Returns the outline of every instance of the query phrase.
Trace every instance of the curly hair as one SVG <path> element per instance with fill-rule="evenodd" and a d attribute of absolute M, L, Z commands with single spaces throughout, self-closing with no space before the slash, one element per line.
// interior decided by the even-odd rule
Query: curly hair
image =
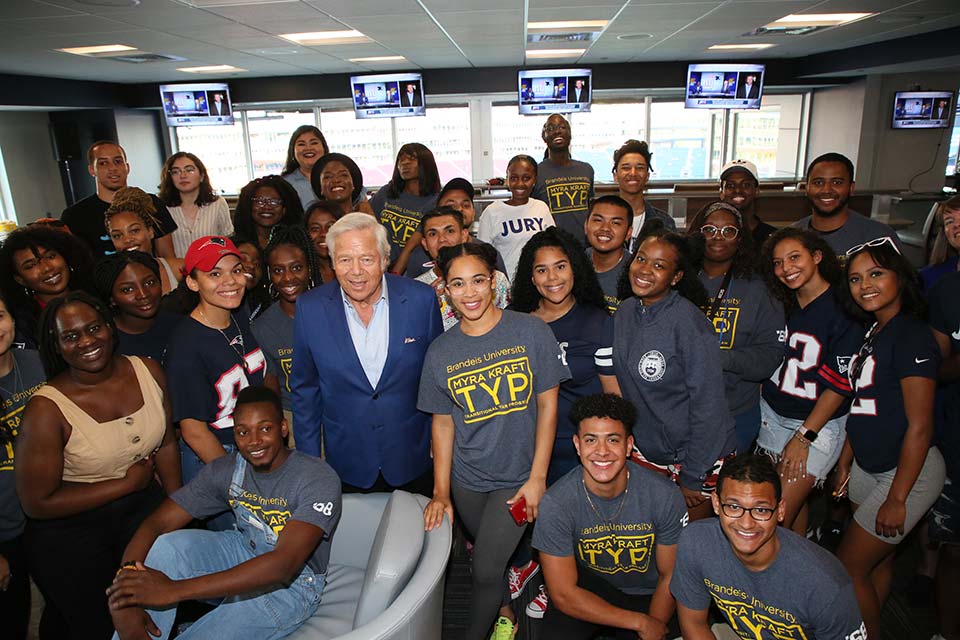
<path fill-rule="evenodd" d="M 112 337 L 112 352 L 115 352 L 117 345 L 117 329 L 111 313 L 101 300 L 83 291 L 73 291 L 50 301 L 39 318 L 39 337 L 38 344 L 41 359 L 48 381 L 69 368 L 60 353 L 59 340 L 56 326 L 58 310 L 71 303 L 81 303 L 91 307 L 110 328 Z"/>
<path fill-rule="evenodd" d="M 879 267 L 892 271 L 896 276 L 898 284 L 901 312 L 911 315 L 922 320 L 926 318 L 927 306 L 919 276 L 907 260 L 889 243 L 875 246 L 865 246 L 847 257 L 843 270 L 843 280 L 849 283 L 850 267 L 854 259 L 864 254 L 869 255 Z M 848 313 L 866 323 L 871 322 L 876 318 L 864 309 L 852 298 L 849 285 L 839 287 L 840 299 Z"/>
<path fill-rule="evenodd" d="M 121 213 L 131 213 L 135 215 L 145 224 L 154 229 L 159 226 L 155 215 L 157 210 L 150 195 L 136 187 L 123 187 L 116 192 L 110 206 L 104 214 L 104 224 L 108 231 L 110 230 L 110 222 L 113 217 Z"/>
<path fill-rule="evenodd" d="M 257 190 L 262 187 L 271 187 L 277 191 L 283 204 L 284 214 L 277 225 L 292 226 L 300 225 L 303 217 L 303 210 L 301 202 L 295 188 L 281 176 L 275 175 L 269 175 L 253 180 L 243 187 L 239 195 L 234 215 L 234 226 L 235 234 L 240 237 L 257 239 L 257 234 L 252 218 L 253 207 L 252 200 Z"/>
<path fill-rule="evenodd" d="M 550 227 L 535 234 L 523 247 L 512 283 L 512 308 L 521 312 L 530 313 L 538 308 L 542 297 L 533 282 L 533 269 L 537 251 L 542 248 L 555 247 L 565 254 L 570 263 L 573 279 L 572 295 L 577 303 L 586 306 L 596 307 L 609 313 L 596 273 L 579 241 L 570 233 L 558 227 Z"/>
<path fill-rule="evenodd" d="M 640 141 L 633 139 L 626 141 L 623 145 L 614 152 L 614 160 L 613 171 L 615 172 L 620 160 L 624 155 L 631 154 L 640 154 L 646 161 L 649 172 L 654 172 L 651 162 L 652 154 L 646 141 Z"/>
<path fill-rule="evenodd" d="M 287 175 L 295 171 L 299 170 L 299 163 L 297 162 L 295 154 L 296 142 L 299 137 L 306 133 L 313 133 L 321 142 L 323 146 L 323 155 L 329 152 L 329 147 L 323 134 L 320 129 L 313 125 L 303 125 L 294 130 L 289 141 L 285 165 L 281 175 Z"/>
<path fill-rule="evenodd" d="M 16 315 L 23 312 L 35 319 L 39 314 L 40 308 L 35 300 L 15 278 L 17 274 L 14 256 L 19 251 L 28 250 L 39 259 L 42 250 L 54 250 L 63 257 L 69 268 L 69 276 L 68 289 L 93 291 L 89 280 L 94 261 L 90 251 L 82 241 L 70 234 L 52 227 L 41 225 L 31 225 L 17 229 L 10 233 L 0 248 L 0 287 L 5 295 L 11 312 Z M 30 331 L 30 327 L 21 327 L 25 331 Z"/>
<path fill-rule="evenodd" d="M 271 232 L 270 239 L 263 253 L 263 259 L 267 280 L 271 281 L 269 274 L 269 263 L 271 255 L 278 247 L 288 245 L 299 249 L 304 253 L 307 263 L 309 278 L 308 289 L 312 288 L 322 282 L 319 266 L 319 260 L 312 241 L 304 228 L 299 226 L 295 227 L 278 227 Z M 274 292 L 270 297 L 275 300 L 279 297 L 279 293 Z M 272 281 L 269 290 L 273 290 Z"/>
<path fill-rule="evenodd" d="M 697 248 L 687 237 L 666 229 L 661 220 L 655 219 L 645 222 L 638 237 L 636 246 L 628 261 L 624 264 L 619 275 L 617 291 L 618 299 L 624 300 L 634 296 L 630 283 L 629 272 L 630 266 L 635 260 L 642 245 L 648 238 L 655 238 L 672 245 L 677 255 L 677 271 L 682 271 L 683 275 L 673 288 L 682 296 L 700 308 L 706 307 L 709 302 L 709 297 L 697 274 L 696 266 L 701 259 L 697 252 Z"/>
<path fill-rule="evenodd" d="M 573 404 L 569 413 L 569 420 L 576 425 L 578 434 L 583 421 L 589 418 L 605 418 L 620 422 L 624 427 L 627 438 L 632 435 L 632 427 L 636 419 L 636 409 L 630 401 L 616 394 L 604 393 L 580 397 Z"/>
<path fill-rule="evenodd" d="M 391 198 L 396 198 L 404 191 L 405 183 L 399 172 L 399 161 L 402 156 L 411 156 L 417 159 L 419 171 L 418 179 L 420 196 L 426 196 L 436 194 L 440 191 L 441 187 L 437 165 L 432 151 L 424 145 L 414 142 L 405 144 L 398 151 L 394 165 L 392 177 L 388 184 L 387 196 Z"/>
<path fill-rule="evenodd" d="M 774 272 L 773 255 L 776 246 L 784 240 L 791 239 L 796 240 L 810 253 L 820 252 L 821 258 L 818 268 L 819 275 L 832 286 L 839 289 L 843 279 L 843 272 L 839 260 L 833 250 L 822 237 L 811 231 L 793 227 L 786 227 L 774 232 L 765 242 L 759 260 L 759 270 L 771 294 L 782 303 L 787 316 L 799 308 L 796 293 L 781 282 Z"/>
<path fill-rule="evenodd" d="M 182 202 L 180 192 L 176 189 L 171 172 L 174 163 L 179 159 L 186 158 L 192 162 L 201 175 L 199 190 L 195 204 L 199 207 L 216 202 L 219 198 L 210 181 L 209 174 L 203 162 L 195 155 L 188 152 L 180 151 L 170 156 L 165 162 L 161 172 L 161 181 L 159 188 L 158 197 L 168 206 L 180 206 Z"/>
<path fill-rule="evenodd" d="M 159 280 L 160 276 L 160 267 L 158 262 L 152 255 L 139 251 L 121 251 L 101 258 L 96 262 L 93 272 L 93 284 L 98 297 L 106 304 L 110 304 L 114 285 L 123 270 L 131 264 L 138 264 L 148 268 Z"/>
<path fill-rule="evenodd" d="M 710 216 L 719 211 L 725 211 L 734 216 L 739 232 L 737 236 L 737 248 L 732 259 L 731 270 L 734 277 L 744 279 L 750 279 L 756 271 L 757 255 L 752 235 L 749 230 L 744 228 L 742 220 L 742 215 L 736 207 L 718 200 L 704 205 L 688 223 L 687 234 L 695 245 L 700 258 L 697 268 L 702 269 L 705 257 L 706 239 L 702 234 L 700 230 Z"/>

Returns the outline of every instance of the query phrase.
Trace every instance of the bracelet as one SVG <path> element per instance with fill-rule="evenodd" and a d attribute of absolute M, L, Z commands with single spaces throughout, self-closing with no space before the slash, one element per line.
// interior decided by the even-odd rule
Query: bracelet
<path fill-rule="evenodd" d="M 802 444 L 805 448 L 809 448 L 811 442 L 805 438 L 801 435 L 800 435 L 799 431 L 794 431 L 793 438 Z"/>

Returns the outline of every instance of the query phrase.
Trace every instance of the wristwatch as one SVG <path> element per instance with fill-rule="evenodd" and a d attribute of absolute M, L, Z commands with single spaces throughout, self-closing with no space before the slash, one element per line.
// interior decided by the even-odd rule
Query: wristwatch
<path fill-rule="evenodd" d="M 801 436 L 812 443 L 815 442 L 818 436 L 818 432 L 808 429 L 802 424 L 797 429 Z"/>

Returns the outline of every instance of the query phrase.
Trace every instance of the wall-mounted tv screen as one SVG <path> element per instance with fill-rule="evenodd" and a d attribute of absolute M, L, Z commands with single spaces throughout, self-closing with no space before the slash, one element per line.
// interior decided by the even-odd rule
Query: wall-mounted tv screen
<path fill-rule="evenodd" d="M 892 128 L 946 128 L 952 126 L 956 106 L 954 93 L 950 91 L 916 91 L 912 92 L 899 92 L 895 95 Z"/>
<path fill-rule="evenodd" d="M 686 81 L 686 108 L 721 109 L 760 109 L 765 69 L 764 65 L 750 64 L 729 64 L 704 63 L 689 65 Z"/>
<path fill-rule="evenodd" d="M 518 93 L 519 113 L 525 115 L 538 115 L 554 113 L 585 112 L 590 111 L 592 96 L 592 71 L 588 69 L 559 69 L 551 70 L 539 69 L 537 70 L 520 70 L 518 74 Z"/>
<path fill-rule="evenodd" d="M 224 83 L 197 83 L 191 84 L 160 85 L 160 91 L 162 105 L 168 126 L 229 125 L 234 124 L 234 115 L 228 85 Z"/>
<path fill-rule="evenodd" d="M 420 73 L 387 74 L 351 77 L 351 90 L 356 118 L 365 118 L 419 116 L 425 115 L 425 102 L 422 77 Z"/>

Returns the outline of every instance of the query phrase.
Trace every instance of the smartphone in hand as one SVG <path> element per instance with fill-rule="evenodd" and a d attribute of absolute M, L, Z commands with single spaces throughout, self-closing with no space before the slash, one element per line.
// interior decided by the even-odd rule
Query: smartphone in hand
<path fill-rule="evenodd" d="M 525 497 L 521 497 L 517 502 L 509 506 L 509 511 L 517 526 L 522 526 L 527 524 L 526 503 Z"/>

